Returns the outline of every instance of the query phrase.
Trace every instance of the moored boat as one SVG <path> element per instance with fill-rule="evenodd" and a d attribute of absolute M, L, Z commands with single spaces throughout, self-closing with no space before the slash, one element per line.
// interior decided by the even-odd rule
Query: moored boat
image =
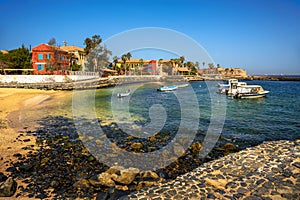
<path fill-rule="evenodd" d="M 238 88 L 237 89 L 236 93 L 232 96 L 235 98 L 239 98 L 243 99 L 248 98 L 259 98 L 264 97 L 270 92 L 268 91 L 263 89 L 262 86 L 258 85 L 245 85 L 247 86 L 242 86 Z"/>
<path fill-rule="evenodd" d="M 218 89 L 219 89 L 218 93 L 222 94 L 231 95 L 235 93 L 237 88 L 239 88 L 239 87 L 247 85 L 247 83 L 245 82 L 240 82 L 236 79 L 229 79 L 227 83 L 225 84 L 217 84 Z"/>
<path fill-rule="evenodd" d="M 157 89 L 157 91 L 162 91 L 160 92 L 168 91 L 172 91 L 177 89 L 178 87 L 174 85 L 170 85 L 172 86 L 164 86 Z"/>
<path fill-rule="evenodd" d="M 129 96 L 131 92 L 129 89 L 128 91 L 121 93 L 117 93 L 117 97 L 121 98 L 124 97 Z"/>

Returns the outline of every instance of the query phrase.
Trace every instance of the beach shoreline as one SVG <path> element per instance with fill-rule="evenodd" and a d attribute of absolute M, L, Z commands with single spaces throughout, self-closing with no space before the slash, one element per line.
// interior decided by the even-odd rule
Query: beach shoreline
<path fill-rule="evenodd" d="M 9 177 L 12 173 L 7 169 L 13 167 L 13 163 L 17 162 L 19 155 L 26 157 L 29 152 L 35 152 L 38 148 L 36 141 L 36 136 L 30 133 L 34 132 L 39 126 L 37 122 L 42 116 L 38 115 L 34 116 L 28 116 L 27 112 L 35 112 L 35 110 L 48 105 L 45 103 L 51 99 L 61 95 L 62 91 L 49 91 L 39 90 L 35 89 L 31 90 L 12 88 L 0 88 L 0 103 L 1 107 L 0 114 L 0 132 L 1 130 L 0 139 L 1 142 L 0 149 L 1 154 L 0 159 L 0 172 Z M 25 186 L 21 180 L 15 179 L 19 186 Z M 15 199 L 15 196 L 10 198 Z M 19 189 L 17 189 L 17 193 Z"/>
<path fill-rule="evenodd" d="M 6 171 L 8 168 L 13 167 L 13 163 L 20 162 L 19 158 L 29 161 L 31 161 L 36 158 L 30 152 L 38 152 L 40 147 L 36 142 L 37 140 L 38 131 L 44 128 L 59 134 L 61 130 L 68 130 L 68 133 L 72 132 L 72 127 L 74 128 L 68 120 L 72 120 L 71 113 L 72 112 L 64 110 L 70 108 L 65 106 L 66 102 L 70 100 L 72 92 L 63 91 L 55 91 L 16 89 L 0 89 L 0 105 L 2 105 L 0 116 L 1 124 L 1 129 L 0 139 L 1 143 L 0 150 L 1 154 L 0 167 L 0 172 L 2 172 L 8 176 L 13 172 Z M 62 134 L 57 140 L 51 143 L 52 147 L 62 146 L 68 144 L 68 139 L 64 140 L 67 135 Z M 24 199 L 29 198 L 27 193 L 18 188 L 15 194 L 10 199 L 20 198 Z M 239 153 L 234 153 L 229 156 L 216 159 L 209 163 L 227 162 L 233 156 L 241 154 Z M 298 171 L 299 154 L 293 154 L 297 160 L 293 162 L 290 166 L 294 166 L 295 172 L 295 176 L 297 176 Z M 138 197 L 148 196 L 147 191 L 151 190 L 151 186 L 150 188 L 134 193 L 131 197 L 137 194 L 142 195 Z M 19 185 L 25 187 L 24 179 L 17 175 L 15 179 Z M 269 152 L 272 145 L 279 142 L 268 142 L 268 152 L 267 157 L 277 156 Z M 256 155 L 260 150 L 264 150 L 265 146 L 263 145 L 258 145 L 249 149 L 255 149 Z M 51 154 L 45 154 L 45 161 L 48 155 L 56 155 L 57 149 L 53 148 Z M 43 127 L 39 120 L 45 121 L 49 120 L 49 123 Z M 51 193 L 50 191 L 48 198 L 54 197 L 58 193 Z M 203 166 L 206 166 L 210 164 L 205 164 L 194 170 L 201 169 L 200 171 L 203 171 Z M 52 139 L 50 135 L 41 137 L 43 139 Z M 193 172 L 189 172 L 181 176 L 187 176 L 194 173 Z M 299 147 L 299 140 L 292 145 Z M 245 150 L 241 152 L 251 152 L 250 157 L 253 151 Z M 85 161 L 91 157 L 87 157 L 79 162 Z M 212 189 L 218 191 L 218 185 Z M 81 152 L 79 151 L 77 156 L 81 156 Z M 13 156 L 21 153 L 22 156 Z M 208 185 L 214 184 L 214 182 L 209 182 Z M 65 151 L 72 155 L 73 152 Z M 163 190 L 165 186 L 162 185 L 161 189 Z M 286 156 L 290 155 L 288 150 Z M 291 143 L 287 143 L 288 148 Z M 66 147 L 66 150 L 72 148 Z M 44 168 L 41 165 L 39 169 Z M 182 185 L 185 182 L 181 180 Z M 240 163 L 236 163 L 237 167 Z M 103 166 L 100 170 L 104 170 Z M 230 194 L 229 190 L 226 194 Z M 33 195 L 30 199 L 34 199 Z M 171 180 L 171 183 L 176 180 Z M 248 170 L 255 170 L 252 168 Z M 31 154 L 31 159 L 29 154 Z M 297 183 L 295 183 L 297 188 Z M 206 195 L 210 192 L 204 194 Z"/>

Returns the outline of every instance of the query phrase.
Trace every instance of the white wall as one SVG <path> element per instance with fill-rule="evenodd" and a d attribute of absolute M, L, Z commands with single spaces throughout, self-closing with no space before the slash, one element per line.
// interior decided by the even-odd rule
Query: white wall
<path fill-rule="evenodd" d="M 51 83 L 55 82 L 59 83 L 60 82 L 66 82 L 82 80 L 96 79 L 100 77 L 99 76 L 91 75 L 65 75 L 67 76 L 61 75 L 0 75 L 0 83 Z"/>

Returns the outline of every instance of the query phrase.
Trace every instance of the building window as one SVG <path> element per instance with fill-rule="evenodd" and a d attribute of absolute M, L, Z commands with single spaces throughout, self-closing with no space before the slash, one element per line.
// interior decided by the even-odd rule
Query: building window
<path fill-rule="evenodd" d="M 60 58 L 59 54 L 58 56 L 57 54 L 56 59 L 59 60 Z"/>
<path fill-rule="evenodd" d="M 47 59 L 50 60 L 51 58 L 51 54 L 47 54 Z"/>
<path fill-rule="evenodd" d="M 62 54 L 62 60 L 64 60 L 64 56 Z"/>
<path fill-rule="evenodd" d="M 44 64 L 38 64 L 38 71 L 44 70 Z"/>
<path fill-rule="evenodd" d="M 68 66 L 66 64 L 66 71 L 68 71 Z"/>
<path fill-rule="evenodd" d="M 38 60 L 43 60 L 43 54 L 38 54 Z"/>

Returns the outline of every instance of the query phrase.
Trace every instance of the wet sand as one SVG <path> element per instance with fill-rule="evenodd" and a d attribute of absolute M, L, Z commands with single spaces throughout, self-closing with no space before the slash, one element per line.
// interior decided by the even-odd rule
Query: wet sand
<path fill-rule="evenodd" d="M 51 107 L 55 106 L 59 109 L 65 101 L 56 104 L 53 102 L 60 102 L 57 100 L 67 99 L 63 96 L 71 96 L 69 92 L 55 91 L 32 90 L 9 88 L 0 88 L 0 171 L 9 176 L 11 172 L 6 172 L 7 168 L 11 167 L 11 163 L 15 162 L 17 159 L 13 154 L 20 154 L 25 155 L 29 152 L 37 148 L 35 137 L 27 133 L 37 128 L 37 120 L 44 116 L 42 115 L 50 113 Z M 19 185 L 23 185 L 20 180 L 16 180 Z M 26 149 L 25 146 L 32 146 L 32 149 Z"/>

